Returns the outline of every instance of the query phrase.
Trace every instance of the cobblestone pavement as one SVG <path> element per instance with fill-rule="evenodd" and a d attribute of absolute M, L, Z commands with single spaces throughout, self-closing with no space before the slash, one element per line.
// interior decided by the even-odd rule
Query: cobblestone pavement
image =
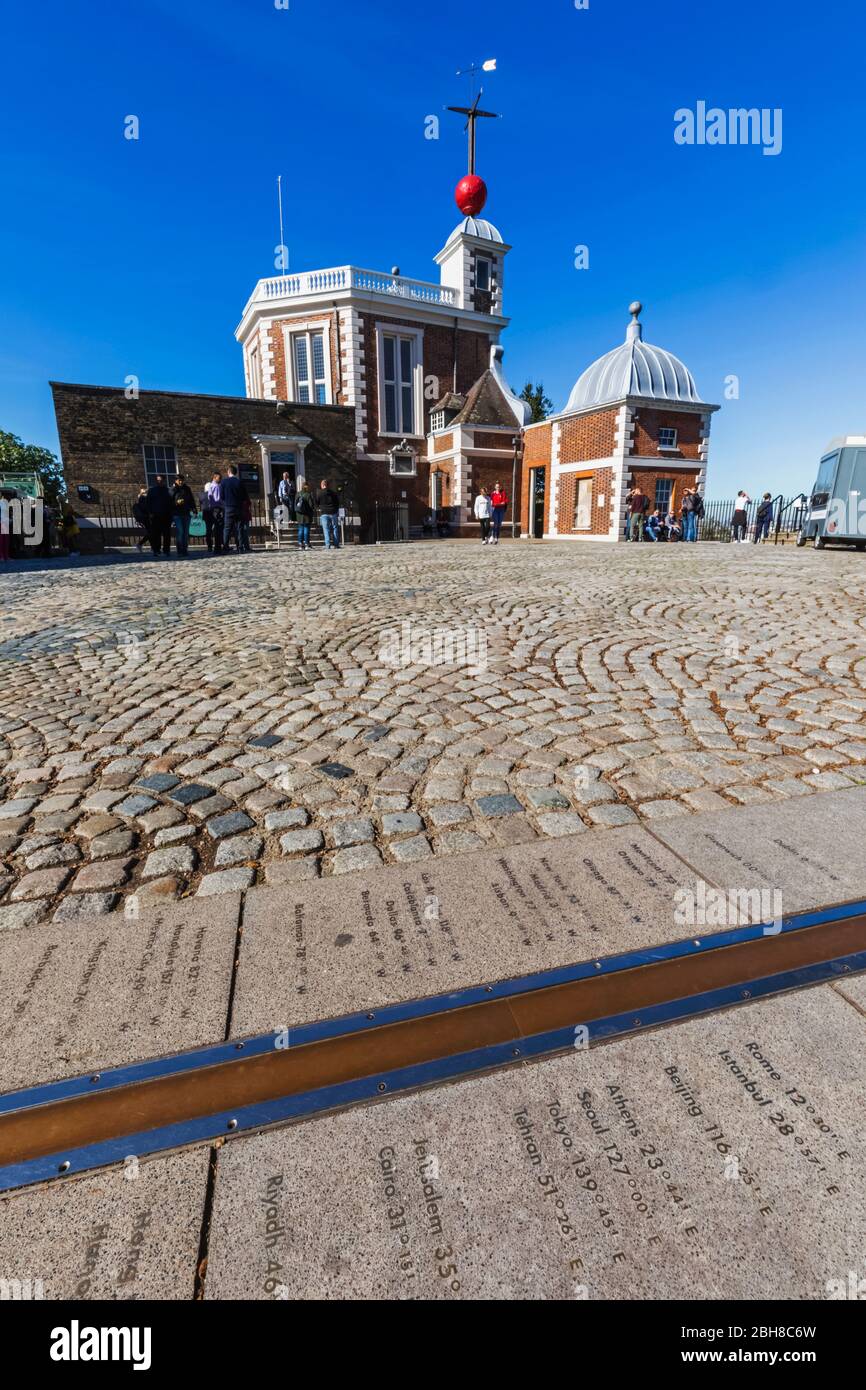
<path fill-rule="evenodd" d="M 290 881 L 615 825 L 798 795 L 866 781 L 866 556 L 754 546 L 640 547 L 520 543 L 491 548 L 448 542 L 341 552 L 119 563 L 6 573 L 0 580 L 0 927 L 107 912 L 127 897 L 130 914 L 148 901 Z"/>

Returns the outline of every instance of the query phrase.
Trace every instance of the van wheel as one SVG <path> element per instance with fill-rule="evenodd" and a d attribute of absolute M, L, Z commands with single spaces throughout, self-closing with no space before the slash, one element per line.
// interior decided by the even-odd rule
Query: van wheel
<path fill-rule="evenodd" d="M 825 537 L 816 534 L 813 544 L 815 550 L 821 550 L 825 548 Z"/>

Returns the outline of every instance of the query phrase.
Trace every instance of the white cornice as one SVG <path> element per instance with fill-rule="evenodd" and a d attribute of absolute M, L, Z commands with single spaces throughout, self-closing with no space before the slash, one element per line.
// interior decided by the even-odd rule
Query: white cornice
<path fill-rule="evenodd" d="M 617 411 L 625 404 L 634 410 L 643 408 L 663 411 L 668 414 L 704 414 L 720 410 L 722 406 L 705 403 L 679 402 L 642 396 L 625 396 L 613 401 L 595 404 L 577 410 L 556 412 L 548 416 L 542 421 L 533 422 L 525 427 L 526 432 L 547 424 L 580 417 Z"/>
<path fill-rule="evenodd" d="M 313 314 L 320 314 L 327 309 L 350 307 L 366 314 L 373 314 L 389 318 L 429 324 L 440 323 L 452 326 L 455 320 L 469 331 L 492 331 L 495 337 L 511 323 L 509 318 L 454 306 L 425 304 L 370 295 L 363 290 L 350 288 L 302 297 L 290 297 L 249 304 L 235 332 L 236 340 L 242 344 L 260 321 L 271 322 Z"/>

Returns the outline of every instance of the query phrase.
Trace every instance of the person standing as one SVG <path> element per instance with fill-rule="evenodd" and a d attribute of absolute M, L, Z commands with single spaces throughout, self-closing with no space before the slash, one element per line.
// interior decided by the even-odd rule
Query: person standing
<path fill-rule="evenodd" d="M 697 542 L 698 538 L 699 526 L 705 515 L 705 510 L 703 497 L 698 489 L 695 487 L 692 491 L 692 496 L 693 504 L 692 511 L 694 519 L 692 530 L 691 540 Z"/>
<path fill-rule="evenodd" d="M 224 516 L 223 539 L 224 550 L 228 551 L 233 538 L 236 546 L 237 553 L 241 553 L 241 527 L 245 502 L 250 501 L 246 486 L 238 476 L 236 465 L 229 465 L 226 477 L 222 480 L 220 490 Z"/>
<path fill-rule="evenodd" d="M 682 505 L 683 538 L 684 542 L 697 542 L 698 521 L 703 515 L 703 502 L 695 488 L 685 488 Z"/>
<path fill-rule="evenodd" d="M 177 475 L 173 484 L 172 500 L 177 552 L 179 556 L 187 557 L 189 552 L 189 540 L 190 526 L 193 516 L 199 514 L 195 498 L 183 475 Z"/>
<path fill-rule="evenodd" d="M 296 494 L 295 505 L 295 511 L 297 522 L 297 537 L 299 549 L 303 552 L 311 550 L 310 539 L 310 532 L 315 513 L 315 506 L 313 497 L 306 481 L 302 480 Z"/>
<path fill-rule="evenodd" d="M 135 545 L 140 553 L 149 535 L 149 515 L 147 505 L 147 487 L 141 487 L 137 498 L 132 509 L 133 517 L 142 530 L 142 535 Z"/>
<path fill-rule="evenodd" d="M 774 508 L 770 492 L 765 492 L 757 508 L 756 527 L 754 538 L 754 543 L 768 540 L 773 520 Z"/>
<path fill-rule="evenodd" d="M 747 543 L 747 528 L 748 524 L 747 509 L 751 503 L 751 499 L 745 491 L 741 490 L 738 494 L 735 503 L 732 521 L 732 538 L 735 543 Z"/>
<path fill-rule="evenodd" d="M 11 529 L 11 511 L 8 499 L 0 493 L 0 564 L 4 565 L 9 562 L 11 551 L 10 535 Z"/>
<path fill-rule="evenodd" d="M 491 500 L 486 489 L 482 487 L 474 503 L 474 515 L 479 522 L 481 534 L 481 543 L 487 545 L 490 540 L 490 533 L 492 506 Z"/>
<path fill-rule="evenodd" d="M 331 489 L 327 479 L 323 479 L 320 485 L 319 493 L 316 500 L 325 542 L 325 549 L 340 549 L 340 544 L 338 518 L 339 514 L 339 498 L 337 492 Z"/>
<path fill-rule="evenodd" d="M 279 505 L 286 507 L 290 523 L 295 520 L 297 491 L 294 480 L 288 471 L 284 471 L 282 478 L 278 484 L 277 493 L 277 500 Z"/>
<path fill-rule="evenodd" d="M 202 498 L 202 513 L 206 529 L 206 544 L 208 552 L 220 554 L 223 548 L 223 532 L 224 520 L 221 502 L 221 473 L 217 471 L 212 476 L 212 480 L 204 486 Z"/>
<path fill-rule="evenodd" d="M 498 544 L 502 527 L 509 502 L 508 493 L 497 480 L 494 485 L 490 498 L 492 513 L 492 531 L 491 544 Z"/>
<path fill-rule="evenodd" d="M 642 492 L 638 483 L 631 491 L 628 502 L 629 524 L 629 541 L 634 542 L 639 542 L 643 540 L 643 518 L 648 505 L 648 498 Z"/>
<path fill-rule="evenodd" d="M 158 474 L 146 495 L 146 503 L 150 543 L 154 555 L 170 555 L 173 508 L 173 499 L 166 484 L 165 477 Z"/>

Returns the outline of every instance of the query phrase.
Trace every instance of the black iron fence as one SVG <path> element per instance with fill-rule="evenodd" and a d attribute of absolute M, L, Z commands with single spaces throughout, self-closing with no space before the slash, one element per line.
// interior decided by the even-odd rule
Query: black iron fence
<path fill-rule="evenodd" d="M 772 500 L 772 513 L 768 538 L 778 545 L 795 540 L 808 510 L 808 500 L 803 494 L 787 499 L 781 494 Z M 727 543 L 733 541 L 734 527 L 734 513 L 737 507 L 736 500 L 707 500 L 704 504 L 704 516 L 699 523 L 698 535 L 700 540 Z M 746 508 L 746 537 L 753 540 L 758 526 L 758 510 L 763 503 L 758 499 L 751 501 Z"/>

